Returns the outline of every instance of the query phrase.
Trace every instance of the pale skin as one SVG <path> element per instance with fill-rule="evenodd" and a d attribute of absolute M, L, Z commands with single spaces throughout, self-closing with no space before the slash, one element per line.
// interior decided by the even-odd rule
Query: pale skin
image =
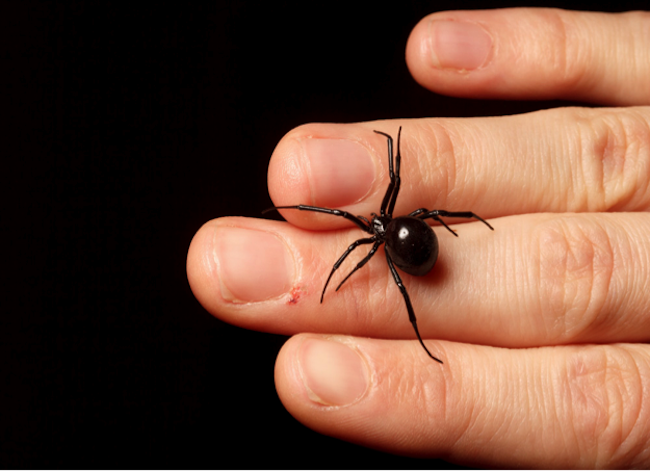
<path fill-rule="evenodd" d="M 402 125 L 402 187 L 394 215 L 406 214 L 418 208 L 472 211 L 491 222 L 494 233 L 479 222 L 446 220 L 459 234 L 458 239 L 437 224 L 434 229 L 440 241 L 440 257 L 432 272 L 424 278 L 400 274 L 411 296 L 424 342 L 443 365 L 429 358 L 415 339 L 402 298 L 388 270 L 382 249 L 336 293 L 337 284 L 367 252 L 369 245 L 358 248 L 337 273 L 321 305 L 320 291 L 332 265 L 352 242 L 366 235 L 344 218 L 292 210 L 281 211 L 288 222 L 226 217 L 206 223 L 194 237 L 188 254 L 187 273 L 194 294 L 206 309 L 221 320 L 250 329 L 293 335 L 278 355 L 275 377 L 278 394 L 288 411 L 309 428 L 341 439 L 398 454 L 440 458 L 468 465 L 507 467 L 650 467 L 650 248 L 650 13 L 604 14 L 541 9 L 508 9 L 504 10 L 439 12 L 425 18 L 414 28 L 406 48 L 406 61 L 415 80 L 432 91 L 453 96 L 513 99 L 568 98 L 607 106 L 599 108 L 562 108 L 499 118 L 394 120 L 352 124 L 309 124 L 290 131 L 278 144 L 269 164 L 268 189 L 275 205 L 305 204 L 340 208 L 359 216 L 377 212 L 389 181 L 386 140 L 373 129 L 395 136 Z"/>

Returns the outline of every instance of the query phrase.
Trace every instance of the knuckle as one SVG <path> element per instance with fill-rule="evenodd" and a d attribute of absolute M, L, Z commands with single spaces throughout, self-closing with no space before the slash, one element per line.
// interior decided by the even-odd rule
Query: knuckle
<path fill-rule="evenodd" d="M 589 189 L 586 204 L 577 200 L 577 204 L 585 204 L 589 210 L 605 210 L 646 209 L 650 208 L 650 116 L 647 108 L 621 110 L 608 110 L 577 119 L 581 165 L 578 170 L 585 187 Z"/>
<path fill-rule="evenodd" d="M 600 331 L 608 321 L 605 306 L 614 268 L 614 254 L 607 231 L 600 225 L 585 217 L 577 215 L 544 221 L 538 228 L 539 263 L 537 267 L 539 275 L 539 290 L 538 294 L 543 325 L 550 340 L 562 343 L 587 337 L 590 333 Z"/>
<path fill-rule="evenodd" d="M 578 91 L 582 93 L 598 85 L 593 75 L 593 55 L 590 38 L 592 34 L 592 30 L 584 24 L 584 15 L 560 9 L 549 8 L 540 10 L 539 14 L 543 20 L 541 26 L 543 35 L 547 40 L 538 46 L 540 49 L 536 57 L 543 57 L 548 77 L 552 77 L 555 86 L 558 91 Z M 589 35 L 586 39 L 585 34 Z"/>
<path fill-rule="evenodd" d="M 575 26 L 572 20 L 573 16 L 561 10 L 553 9 L 548 9 L 543 12 L 545 18 L 546 36 L 552 40 L 546 41 L 547 47 L 553 48 L 544 56 L 549 60 L 548 67 L 550 72 L 559 82 L 572 88 L 583 82 L 585 75 L 585 69 L 583 61 L 580 60 L 581 55 L 580 46 L 581 42 L 572 39 Z"/>
<path fill-rule="evenodd" d="M 557 414 L 566 417 L 570 426 L 565 431 L 565 441 L 576 445 L 580 456 L 590 456 L 593 462 L 581 464 L 591 467 L 627 467 L 641 464 L 636 461 L 646 454 L 650 435 L 647 425 L 650 414 L 644 393 L 650 386 L 650 366 L 647 359 L 621 347 L 606 347 L 595 346 L 584 348 L 569 356 L 564 368 L 560 369 L 556 382 L 558 393 Z"/>
<path fill-rule="evenodd" d="M 418 179 L 409 179 L 410 182 L 417 182 L 418 187 L 413 188 L 414 197 L 417 202 L 418 206 L 430 207 L 433 200 L 437 205 L 445 207 L 448 201 L 452 201 L 453 197 L 451 194 L 457 186 L 456 179 L 458 175 L 465 175 L 464 169 L 458 169 L 459 162 L 455 143 L 464 142 L 463 139 L 455 138 L 453 130 L 445 124 L 444 120 L 427 120 L 425 128 L 421 130 L 422 137 L 416 140 L 424 147 L 415 150 L 413 155 L 421 155 L 426 157 L 416 159 L 418 167 L 417 171 L 422 177 Z M 432 196 L 432 189 L 438 193 Z"/>
<path fill-rule="evenodd" d="M 614 15 L 595 12 L 590 13 L 569 11 L 558 9 L 545 9 L 540 13 L 544 19 L 544 34 L 548 39 L 542 47 L 546 48 L 540 53 L 547 64 L 547 68 L 561 90 L 570 98 L 577 94 L 584 97 L 594 90 L 602 87 L 603 82 L 612 77 L 618 83 L 643 83 L 648 72 L 647 45 L 650 38 L 650 13 L 641 11 L 627 12 Z M 607 66 L 613 62 L 619 61 L 620 71 Z M 640 97 L 647 96 L 646 91 L 642 88 L 635 93 Z M 620 90 L 610 90 L 608 96 L 616 96 Z M 625 55 L 618 53 L 617 48 L 625 51 Z M 596 27 L 600 35 L 594 35 Z"/>

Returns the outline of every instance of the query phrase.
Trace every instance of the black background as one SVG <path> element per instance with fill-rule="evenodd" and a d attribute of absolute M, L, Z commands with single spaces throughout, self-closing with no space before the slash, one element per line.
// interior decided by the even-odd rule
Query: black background
<path fill-rule="evenodd" d="M 319 3 L 317 8 L 305 2 L 215 2 L 208 5 L 72 2 L 62 4 L 17 2 L 0 10 L 2 176 L 0 336 L 0 468 L 152 468 L 434 467 L 448 463 L 392 456 L 316 434 L 295 421 L 283 408 L 274 390 L 273 363 L 285 337 L 247 331 L 222 323 L 206 313 L 194 298 L 186 281 L 185 258 L 193 234 L 207 219 L 231 215 L 257 216 L 271 204 L 266 187 L 267 163 L 277 141 L 294 126 L 311 121 L 349 122 L 382 118 L 511 114 L 565 104 L 557 102 L 509 102 L 464 100 L 433 95 L 412 81 L 404 61 L 404 49 L 410 30 L 424 15 L 437 10 L 519 6 L 512 2 L 442 2 L 400 1 L 388 5 L 374 2 Z M 528 2 L 529 6 L 555 6 L 573 9 L 603 9 L 594 2 Z M 646 2 L 619 1 L 605 9 L 647 8 Z"/>

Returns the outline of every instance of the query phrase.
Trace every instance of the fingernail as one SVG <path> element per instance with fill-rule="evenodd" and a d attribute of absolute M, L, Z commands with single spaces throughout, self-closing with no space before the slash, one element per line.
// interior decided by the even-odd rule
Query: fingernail
<path fill-rule="evenodd" d="M 352 204 L 359 201 L 370 192 L 375 176 L 375 167 L 372 157 L 367 149 L 358 142 L 344 139 L 327 139 L 311 138 L 303 140 L 303 148 L 309 164 L 310 172 L 310 182 L 313 204 L 333 208 Z"/>
<path fill-rule="evenodd" d="M 234 302 L 251 302 L 267 300 L 289 292 L 293 284 L 294 268 L 293 258 L 285 244 L 276 236 L 267 232 L 240 228 L 226 227 L 220 227 L 215 230 L 214 251 L 222 297 L 226 300 Z"/>
<path fill-rule="evenodd" d="M 433 65 L 438 68 L 449 68 L 461 70 L 472 70 L 481 67 L 488 61 L 492 47 L 492 39 L 484 29 L 477 24 L 459 21 L 432 20 L 429 25 L 429 39 L 431 47 Z"/>
<path fill-rule="evenodd" d="M 310 398 L 316 402 L 327 405 L 340 406 L 350 404 L 361 397 L 369 386 L 369 374 L 368 369 L 360 354 L 345 344 L 333 340 L 309 339 L 305 340 L 301 349 L 301 366 L 304 384 L 308 391 Z"/>

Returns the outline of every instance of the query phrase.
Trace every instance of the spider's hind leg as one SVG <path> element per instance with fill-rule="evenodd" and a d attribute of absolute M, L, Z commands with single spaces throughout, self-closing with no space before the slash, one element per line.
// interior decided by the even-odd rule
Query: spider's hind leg
<path fill-rule="evenodd" d="M 422 339 L 417 326 L 417 320 L 408 293 L 399 276 L 387 251 L 386 253 L 386 257 L 388 265 L 395 282 L 397 285 L 405 301 L 409 317 L 418 339 L 421 345 L 429 356 L 434 360 L 442 364 L 444 363 L 439 359 L 431 354 L 425 345 Z"/>
<path fill-rule="evenodd" d="M 423 220 L 431 218 L 439 222 L 452 233 L 457 236 L 456 232 L 449 227 L 441 218 L 441 216 L 446 217 L 473 218 L 485 224 L 489 229 L 494 230 L 494 228 L 486 221 L 475 213 L 469 211 L 457 212 L 452 212 L 444 210 L 429 210 L 425 208 L 421 208 L 409 214 L 409 216 L 418 217 Z"/>

